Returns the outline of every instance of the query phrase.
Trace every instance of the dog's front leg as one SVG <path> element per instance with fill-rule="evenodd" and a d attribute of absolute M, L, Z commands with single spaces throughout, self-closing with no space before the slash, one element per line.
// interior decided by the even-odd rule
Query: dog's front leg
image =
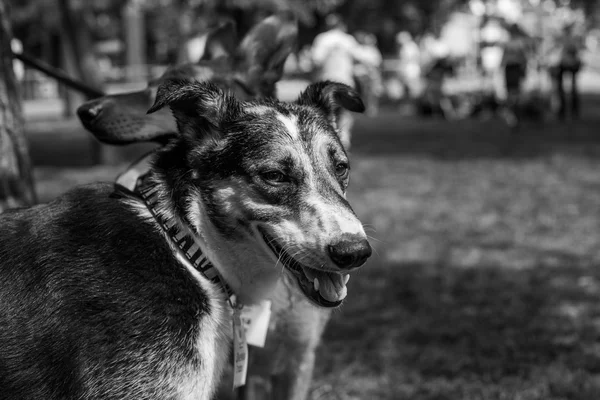
<path fill-rule="evenodd" d="M 246 385 L 238 390 L 236 400 L 306 400 L 308 396 L 315 362 L 315 348 L 312 349 L 306 349 L 300 358 L 288 363 L 285 369 L 275 374 L 269 375 L 262 374 L 260 375 L 256 374 L 248 377 Z"/>
<path fill-rule="evenodd" d="M 281 349 L 279 368 L 271 375 L 271 387 L 272 399 L 299 400 L 306 400 L 310 389 L 316 357 L 316 350 L 319 345 L 323 331 L 330 317 L 330 311 L 316 308 L 304 301 L 297 301 L 295 305 L 295 312 L 289 314 L 293 321 L 288 321 L 286 343 Z"/>
<path fill-rule="evenodd" d="M 271 388 L 272 400 L 278 399 L 297 400 L 307 400 L 312 378 L 315 361 L 315 349 L 313 348 L 305 351 L 299 364 L 289 365 L 289 368 L 279 374 L 271 376 Z"/>
<path fill-rule="evenodd" d="M 253 375 L 255 376 L 248 376 L 246 384 L 244 387 L 240 388 L 237 394 L 237 400 L 257 400 L 261 399 L 266 400 L 273 400 L 277 398 L 272 395 L 271 383 L 268 378 L 261 376 Z"/>

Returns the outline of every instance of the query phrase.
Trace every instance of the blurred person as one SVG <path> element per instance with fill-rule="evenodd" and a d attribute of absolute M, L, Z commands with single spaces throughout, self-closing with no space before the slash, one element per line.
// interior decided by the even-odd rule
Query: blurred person
<path fill-rule="evenodd" d="M 369 55 L 352 35 L 347 32 L 347 27 L 339 15 L 331 14 L 326 17 L 326 25 L 328 30 L 316 36 L 312 46 L 312 58 L 317 80 L 328 80 L 340 82 L 355 88 L 355 64 L 369 64 L 370 60 Z M 353 123 L 353 118 L 348 110 L 342 110 L 338 128 L 342 143 L 347 151 L 350 149 L 351 130 Z"/>
<path fill-rule="evenodd" d="M 425 61 L 424 66 L 425 87 L 420 97 L 420 108 L 422 113 L 426 115 L 432 115 L 439 114 L 445 118 L 451 119 L 455 118 L 455 111 L 452 103 L 450 99 L 444 91 L 445 78 L 454 72 L 454 66 L 450 60 L 450 54 L 448 46 L 441 40 L 433 35 L 430 35 L 423 40 L 424 53 L 423 57 Z"/>
<path fill-rule="evenodd" d="M 567 103 L 566 105 L 566 95 L 564 87 L 564 79 L 566 75 L 570 75 L 571 87 L 570 100 L 570 109 L 572 117 L 576 118 L 579 117 L 580 107 L 580 100 L 577 82 L 578 74 L 582 66 L 582 52 L 585 47 L 583 39 L 574 33 L 574 28 L 573 24 L 568 24 L 563 27 L 562 34 L 556 41 L 555 48 L 558 60 L 558 64 L 554 71 L 555 83 L 557 91 L 559 104 L 558 115 L 559 119 L 564 119 L 566 116 Z"/>
<path fill-rule="evenodd" d="M 405 90 L 406 96 L 408 99 L 416 97 L 419 91 L 419 85 L 421 77 L 421 51 L 418 44 L 414 40 L 412 36 L 409 32 L 404 31 L 399 33 L 396 37 L 398 47 L 399 65 L 399 76 Z"/>
<path fill-rule="evenodd" d="M 433 65 L 437 60 L 449 58 L 450 54 L 450 49 L 446 42 L 439 37 L 431 33 L 429 33 L 423 37 L 421 44 L 422 48 L 420 58 L 422 64 L 427 65 Z"/>
<path fill-rule="evenodd" d="M 198 62 L 204 54 L 206 44 L 208 29 L 199 29 L 197 20 L 193 14 L 183 14 L 179 21 L 179 27 L 183 40 L 179 47 L 177 55 L 177 64 L 194 63 Z"/>
<path fill-rule="evenodd" d="M 13 57 L 13 68 L 15 77 L 19 82 L 23 80 L 25 75 L 25 68 L 23 62 Z M 16 38 L 12 38 L 10 43 L 12 52 L 16 54 L 21 54 L 23 51 L 23 45 L 20 40 Z"/>
<path fill-rule="evenodd" d="M 347 28 L 345 24 L 338 15 L 332 14 L 326 18 L 327 30 L 317 35 L 313 41 L 312 50 L 312 58 L 318 80 L 333 80 L 354 87 L 354 64 L 356 59 L 360 57 L 358 54 L 360 46 L 356 40 L 351 34 L 347 33 Z"/>
<path fill-rule="evenodd" d="M 517 24 L 513 24 L 508 27 L 508 40 L 503 44 L 502 66 L 504 70 L 504 77 L 506 93 L 506 106 L 504 110 L 504 115 L 509 126 L 516 126 L 518 122 L 518 110 L 521 99 L 521 87 L 526 75 L 528 63 L 528 44 L 524 33 Z"/>
<path fill-rule="evenodd" d="M 425 73 L 425 86 L 420 100 L 421 104 L 421 111 L 425 114 L 439 114 L 445 118 L 450 119 L 454 119 L 456 115 L 452 102 L 444 89 L 446 77 L 450 75 L 454 72 L 454 67 L 448 58 L 440 58 L 433 61 Z"/>
<path fill-rule="evenodd" d="M 299 50 L 298 55 L 298 65 L 299 69 L 303 72 L 310 72 L 313 68 L 313 63 L 310 46 L 306 45 Z"/>
<path fill-rule="evenodd" d="M 503 50 L 503 45 L 508 39 L 508 33 L 502 24 L 496 18 L 485 17 L 482 23 L 480 34 L 480 55 L 481 65 L 485 89 L 487 91 L 491 91 L 497 99 L 502 97 L 502 81 L 501 77 Z"/>
<path fill-rule="evenodd" d="M 362 63 L 358 63 L 355 67 L 355 77 L 359 87 L 359 91 L 366 103 L 366 113 L 370 116 L 375 116 L 378 111 L 379 98 L 383 95 L 383 89 L 381 68 L 383 59 L 382 55 L 377 46 L 377 40 L 374 34 L 366 32 L 357 32 L 356 37 L 357 41 L 361 44 L 364 55 Z"/>

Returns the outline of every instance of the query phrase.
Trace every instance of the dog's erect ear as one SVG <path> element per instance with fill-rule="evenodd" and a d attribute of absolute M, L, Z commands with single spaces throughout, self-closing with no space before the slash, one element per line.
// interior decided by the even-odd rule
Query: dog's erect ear
<path fill-rule="evenodd" d="M 167 79 L 162 82 L 158 88 L 154 105 L 148 110 L 149 114 L 169 105 L 176 120 L 179 133 L 188 138 L 196 139 L 209 136 L 215 139 L 219 133 L 222 122 L 226 119 L 235 117 L 240 111 L 240 105 L 234 97 L 225 93 L 217 86 L 209 82 L 193 82 L 183 79 Z"/>
<path fill-rule="evenodd" d="M 205 49 L 203 54 L 200 60 L 212 60 L 221 57 L 230 57 L 234 55 L 238 41 L 235 23 L 233 20 L 228 20 L 208 33 L 206 38 Z"/>
<path fill-rule="evenodd" d="M 337 129 L 341 113 L 343 109 L 361 113 L 365 111 L 365 106 L 357 91 L 351 87 L 345 84 L 329 81 L 323 81 L 309 85 L 299 96 L 297 103 L 303 105 L 315 106 L 324 112 L 331 124 Z"/>
<path fill-rule="evenodd" d="M 270 96 L 275 93 L 261 93 L 267 87 L 274 91 L 274 84 L 281 79 L 286 59 L 296 46 L 298 34 L 297 20 L 289 13 L 281 13 L 269 17 L 254 26 L 244 38 L 237 49 L 235 56 L 235 65 L 238 72 L 249 87 L 259 84 L 258 94 Z"/>

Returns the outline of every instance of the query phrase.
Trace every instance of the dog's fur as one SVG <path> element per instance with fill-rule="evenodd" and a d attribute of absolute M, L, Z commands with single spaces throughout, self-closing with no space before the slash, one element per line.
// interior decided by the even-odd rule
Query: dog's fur
<path fill-rule="evenodd" d="M 112 185 L 100 184 L 77 188 L 50 204 L 2 213 L 0 220 L 0 394 L 9 399 L 210 399 L 227 358 L 231 333 L 227 299 L 221 288 L 178 259 L 147 209 L 136 199 L 111 197 Z M 171 79 L 160 86 L 152 112 L 169 105 L 177 121 L 179 135 L 157 152 L 148 179 L 159 188 L 159 215 L 174 216 L 183 229 L 188 230 L 243 304 L 252 304 L 271 295 L 283 270 L 288 279 L 304 283 L 302 292 L 316 304 L 338 306 L 346 293 L 341 277 L 365 262 L 372 252 L 363 229 L 344 197 L 348 181 L 348 160 L 334 127 L 341 108 L 363 111 L 363 104 L 351 88 L 334 82 L 311 85 L 293 105 L 269 101 L 242 103 L 213 85 Z M 322 283 L 319 292 L 313 289 L 309 277 L 316 274 Z"/>
<path fill-rule="evenodd" d="M 210 80 L 222 88 L 232 91 L 239 98 L 272 96 L 275 92 L 275 82 L 281 78 L 283 62 L 295 45 L 296 33 L 294 22 L 284 16 L 272 16 L 260 23 L 238 44 L 233 25 L 228 24 L 209 34 L 207 41 L 207 52 L 199 65 L 186 65 L 170 69 L 161 79 L 151 82 L 147 90 L 107 96 L 87 102 L 79 108 L 79 115 L 84 125 L 102 142 L 116 144 L 137 143 L 149 141 L 166 142 L 176 129 L 175 120 L 172 115 L 162 110 L 151 114 L 146 114 L 147 107 L 154 102 L 157 87 L 160 82 L 171 77 L 190 79 Z M 330 316 L 330 310 L 316 307 L 305 297 L 294 280 L 284 275 L 278 282 L 272 297 L 272 316 L 265 348 L 250 347 L 249 383 L 239 391 L 239 397 L 248 400 L 276 399 L 281 400 L 305 400 L 309 389 L 315 360 L 315 350 L 319 343 L 324 328 Z M 259 74 L 247 75 L 243 70 L 252 64 L 254 70 L 261 69 L 267 72 L 264 77 Z M 252 89 L 253 94 L 241 88 L 233 77 L 243 77 L 244 86 Z M 230 380 L 224 380 L 223 392 L 230 392 Z M 262 49 L 259 55 L 256 49 Z"/>

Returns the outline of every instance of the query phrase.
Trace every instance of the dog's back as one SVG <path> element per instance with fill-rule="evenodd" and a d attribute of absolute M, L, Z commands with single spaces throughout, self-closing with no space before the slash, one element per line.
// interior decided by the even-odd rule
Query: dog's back
<path fill-rule="evenodd" d="M 0 397 L 7 399 L 50 399 L 81 398 L 110 399 L 175 398 L 183 380 L 189 379 L 180 372 L 200 361 L 189 338 L 196 334 L 198 320 L 210 311 L 203 291 L 175 260 L 166 242 L 151 226 L 140 219 L 124 202 L 108 198 L 113 186 L 95 185 L 76 189 L 53 203 L 28 209 L 10 211 L 0 216 L 0 305 Z"/>

